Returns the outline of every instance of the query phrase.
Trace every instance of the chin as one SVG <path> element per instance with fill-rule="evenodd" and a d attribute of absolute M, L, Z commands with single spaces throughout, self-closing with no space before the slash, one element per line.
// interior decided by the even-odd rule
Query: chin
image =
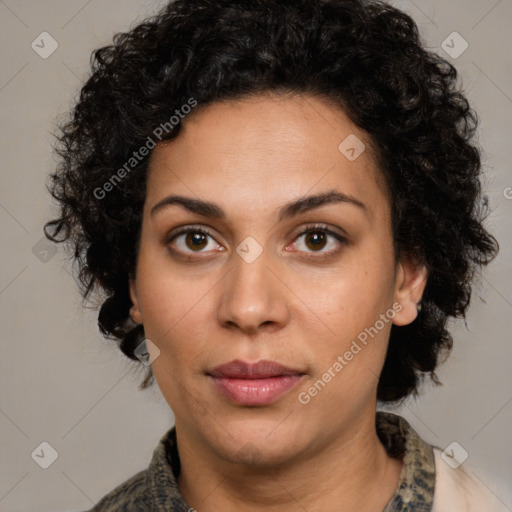
<path fill-rule="evenodd" d="M 211 441 L 215 450 L 225 459 L 231 462 L 248 466 L 270 469 L 289 462 L 304 453 L 310 443 L 299 435 L 298 426 L 293 429 L 291 424 L 285 427 L 274 420 L 262 422 L 237 422 L 237 426 L 226 424 L 227 432 L 237 432 L 232 437 L 224 431 L 224 436 L 214 435 Z"/>

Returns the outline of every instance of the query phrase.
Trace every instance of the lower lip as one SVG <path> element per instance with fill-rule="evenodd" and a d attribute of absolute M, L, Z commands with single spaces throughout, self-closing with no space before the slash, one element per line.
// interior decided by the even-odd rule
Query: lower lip
<path fill-rule="evenodd" d="M 217 389 L 223 396 L 240 405 L 265 405 L 270 404 L 289 391 L 303 378 L 299 375 L 288 375 L 286 376 L 279 376 L 261 379 L 245 379 L 221 377 L 212 377 L 214 383 Z"/>

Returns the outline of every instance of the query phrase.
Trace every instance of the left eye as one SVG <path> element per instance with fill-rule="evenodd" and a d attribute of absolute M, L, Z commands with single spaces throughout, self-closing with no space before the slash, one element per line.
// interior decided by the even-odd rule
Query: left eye
<path fill-rule="evenodd" d="M 346 243 L 346 239 L 337 233 L 323 227 L 312 227 L 314 228 L 309 228 L 301 233 L 296 240 L 302 239 L 302 242 L 294 242 L 294 246 L 299 250 L 304 250 L 308 253 L 308 249 L 314 252 L 319 252 L 328 253 L 336 249 L 337 245 Z M 324 251 L 321 250 L 330 245 L 331 247 Z M 332 244 L 329 244 L 329 239 L 331 239 Z"/>

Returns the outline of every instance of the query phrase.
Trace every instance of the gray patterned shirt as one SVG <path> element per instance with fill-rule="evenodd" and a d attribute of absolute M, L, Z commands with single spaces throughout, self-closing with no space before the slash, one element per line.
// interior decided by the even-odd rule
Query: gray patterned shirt
<path fill-rule="evenodd" d="M 179 490 L 177 482 L 180 470 L 180 463 L 177 448 L 175 428 L 173 426 L 161 439 L 154 451 L 148 468 L 139 472 L 107 494 L 88 512 L 190 512 L 194 510 L 186 503 Z M 403 461 L 403 465 L 396 491 L 382 512 L 429 512 L 432 508 L 435 480 L 434 454 L 432 446 L 423 441 L 406 420 L 395 414 L 378 411 L 376 418 L 377 433 L 388 454 Z"/>

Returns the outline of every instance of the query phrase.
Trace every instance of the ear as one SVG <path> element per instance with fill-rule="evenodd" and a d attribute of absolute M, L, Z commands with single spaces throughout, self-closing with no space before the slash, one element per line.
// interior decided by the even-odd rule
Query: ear
<path fill-rule="evenodd" d="M 131 277 L 129 279 L 129 285 L 130 297 L 133 304 L 129 311 L 132 321 L 138 324 L 142 324 L 142 316 L 139 307 L 136 289 L 135 279 Z"/>
<path fill-rule="evenodd" d="M 427 270 L 424 264 L 419 264 L 415 259 L 406 254 L 398 264 L 395 293 L 395 302 L 400 303 L 402 307 L 396 314 L 393 320 L 393 324 L 400 326 L 410 324 L 417 318 L 418 312 L 418 304 L 421 300 L 427 281 Z"/>

